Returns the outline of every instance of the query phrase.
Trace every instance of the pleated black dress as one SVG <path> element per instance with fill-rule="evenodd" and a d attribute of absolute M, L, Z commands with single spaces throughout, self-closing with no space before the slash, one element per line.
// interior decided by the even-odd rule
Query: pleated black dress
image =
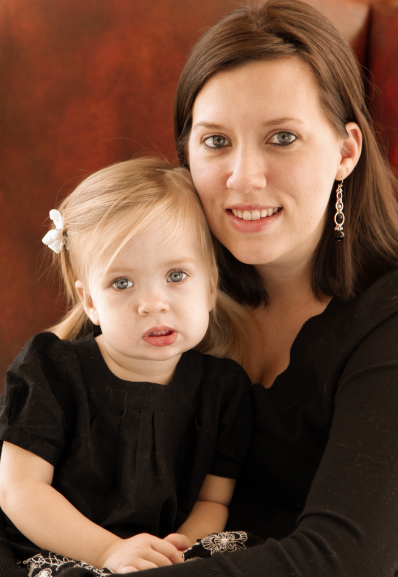
<path fill-rule="evenodd" d="M 231 360 L 219 359 L 190 350 L 182 355 L 169 385 L 121 380 L 110 371 L 102 357 L 93 333 L 82 339 L 73 342 L 60 340 L 53 333 L 40 333 L 29 341 L 13 363 L 7 374 L 5 391 L 0 399 L 0 438 L 34 453 L 47 461 L 55 467 L 52 485 L 90 520 L 123 538 L 144 532 L 163 537 L 177 530 L 191 512 L 207 473 L 236 479 L 249 445 L 251 429 L 250 381 L 241 367 Z M 6 532 L 18 559 L 26 559 L 41 551 L 17 530 L 9 519 L 5 518 Z"/>

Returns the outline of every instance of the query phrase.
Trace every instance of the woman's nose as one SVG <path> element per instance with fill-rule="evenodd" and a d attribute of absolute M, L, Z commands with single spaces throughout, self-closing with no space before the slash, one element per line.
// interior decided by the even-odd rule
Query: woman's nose
<path fill-rule="evenodd" d="M 246 150 L 248 151 L 242 152 L 233 159 L 234 163 L 232 167 L 231 173 L 227 180 L 227 188 L 235 190 L 241 193 L 246 194 L 264 189 L 267 185 L 265 160 L 259 151 Z"/>
<path fill-rule="evenodd" d="M 138 314 L 143 316 L 148 315 L 155 315 L 161 312 L 165 312 L 169 310 L 169 306 L 165 298 L 164 298 L 159 294 L 154 294 L 152 295 L 147 295 L 140 299 L 138 306 Z"/>

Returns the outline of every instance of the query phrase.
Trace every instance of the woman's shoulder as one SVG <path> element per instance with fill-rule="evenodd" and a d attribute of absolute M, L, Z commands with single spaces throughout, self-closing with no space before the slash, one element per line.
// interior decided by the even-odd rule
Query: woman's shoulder
<path fill-rule="evenodd" d="M 348 328 L 354 329 L 359 333 L 365 333 L 370 331 L 387 321 L 395 317 L 398 324 L 398 269 L 394 269 L 381 277 L 375 282 L 361 295 L 352 303 L 348 320 Z"/>

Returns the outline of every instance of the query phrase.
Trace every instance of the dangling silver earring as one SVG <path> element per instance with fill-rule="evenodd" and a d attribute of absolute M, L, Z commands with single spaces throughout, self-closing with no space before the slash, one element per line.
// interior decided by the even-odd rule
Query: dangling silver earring
<path fill-rule="evenodd" d="M 336 210 L 336 213 L 334 217 L 334 221 L 336 225 L 334 230 L 335 230 L 334 236 L 337 241 L 340 241 L 344 239 L 343 225 L 345 221 L 345 217 L 343 211 L 344 206 L 343 203 L 343 181 L 342 179 L 337 188 L 336 193 L 336 202 L 335 206 Z"/>

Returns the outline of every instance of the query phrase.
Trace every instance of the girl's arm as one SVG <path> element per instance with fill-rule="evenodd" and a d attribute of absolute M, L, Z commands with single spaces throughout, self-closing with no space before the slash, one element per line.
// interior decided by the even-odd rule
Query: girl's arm
<path fill-rule="evenodd" d="M 236 482 L 234 479 L 227 478 L 210 475 L 207 475 L 195 505 L 190 515 L 177 532 L 188 537 L 191 546 L 198 540 L 211 533 L 218 533 L 224 530 L 228 517 L 228 507 L 232 497 Z"/>
<path fill-rule="evenodd" d="M 22 533 L 40 548 L 78 560 L 82 560 L 89 564 L 99 568 L 106 567 L 117 573 L 163 566 L 181 562 L 181 550 L 189 546 L 182 535 L 170 539 L 175 544 L 150 535 L 143 534 L 124 540 L 95 524 L 79 512 L 76 508 L 51 486 L 54 467 L 46 461 L 30 452 L 4 441 L 0 465 L 0 504 L 5 513 Z"/>

